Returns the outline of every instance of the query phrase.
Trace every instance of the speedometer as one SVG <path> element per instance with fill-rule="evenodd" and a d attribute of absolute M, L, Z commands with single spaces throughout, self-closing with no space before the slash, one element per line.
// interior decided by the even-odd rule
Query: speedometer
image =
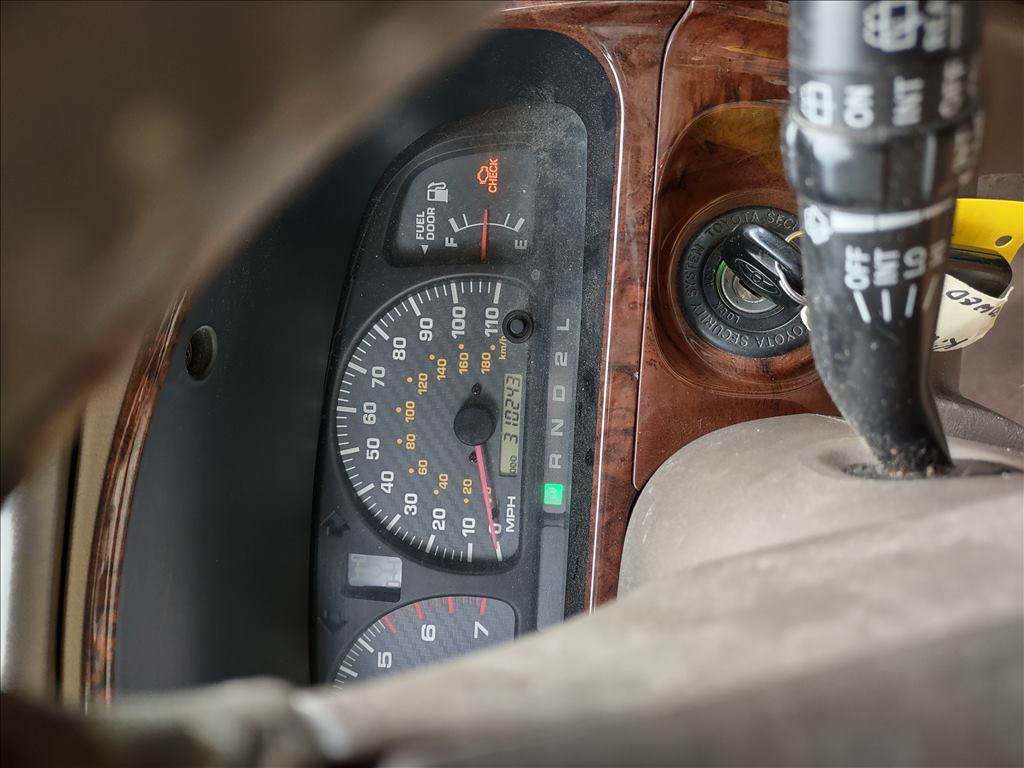
<path fill-rule="evenodd" d="M 465 275 L 428 284 L 378 313 L 356 344 L 344 366 L 337 397 L 336 418 L 337 453 L 356 497 L 383 533 L 434 559 L 485 567 L 508 562 L 516 556 L 520 543 L 522 484 L 521 461 L 525 440 L 525 381 L 533 319 L 524 289 L 518 282 L 493 276 Z"/>

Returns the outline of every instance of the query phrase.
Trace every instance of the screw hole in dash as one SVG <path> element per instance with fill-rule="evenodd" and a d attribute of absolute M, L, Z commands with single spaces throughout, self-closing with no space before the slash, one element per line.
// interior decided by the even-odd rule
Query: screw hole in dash
<path fill-rule="evenodd" d="M 202 326 L 195 331 L 190 338 L 185 353 L 185 367 L 190 377 L 198 381 L 205 379 L 210 373 L 217 354 L 217 335 L 211 326 Z"/>

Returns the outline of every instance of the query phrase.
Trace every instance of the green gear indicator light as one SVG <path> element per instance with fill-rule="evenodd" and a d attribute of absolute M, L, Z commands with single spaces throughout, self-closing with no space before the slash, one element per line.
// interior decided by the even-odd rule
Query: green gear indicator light
<path fill-rule="evenodd" d="M 553 506 L 561 506 L 563 502 L 563 485 L 558 483 L 549 483 L 544 485 L 543 494 L 543 504 Z"/>

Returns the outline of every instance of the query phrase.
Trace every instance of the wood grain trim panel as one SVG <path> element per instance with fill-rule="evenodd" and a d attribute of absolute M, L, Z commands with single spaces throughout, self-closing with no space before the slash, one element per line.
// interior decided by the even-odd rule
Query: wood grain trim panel
<path fill-rule="evenodd" d="M 188 294 L 180 297 L 166 314 L 155 334 L 138 354 L 119 414 L 101 491 L 86 590 L 85 625 L 82 664 L 82 698 L 86 710 L 107 708 L 112 701 L 114 656 L 121 577 L 128 524 L 143 450 L 159 393 L 165 379 L 189 302 Z"/>

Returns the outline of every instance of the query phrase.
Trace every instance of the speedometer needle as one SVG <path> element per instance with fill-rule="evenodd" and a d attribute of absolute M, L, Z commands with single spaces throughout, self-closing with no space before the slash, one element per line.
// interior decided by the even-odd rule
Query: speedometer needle
<path fill-rule="evenodd" d="M 482 495 L 485 504 L 487 521 L 493 547 L 498 556 L 498 559 L 501 560 L 500 550 L 498 544 L 495 530 L 490 492 L 482 444 L 474 445 L 474 451 L 481 485 L 483 490 Z"/>
<path fill-rule="evenodd" d="M 489 223 L 489 210 L 485 207 L 483 214 L 481 233 L 480 259 L 482 262 L 487 260 L 487 246 Z"/>

